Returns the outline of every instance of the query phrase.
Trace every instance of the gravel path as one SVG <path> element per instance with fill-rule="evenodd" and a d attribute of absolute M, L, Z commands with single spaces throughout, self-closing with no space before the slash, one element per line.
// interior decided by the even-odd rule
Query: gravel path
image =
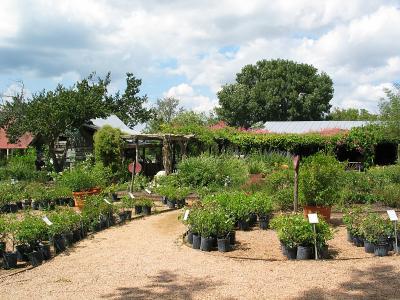
<path fill-rule="evenodd" d="M 177 219 L 179 212 L 174 211 L 133 221 L 127 225 L 106 230 L 76 245 L 70 252 L 57 256 L 51 261 L 31 270 L 0 279 L 0 299 L 201 299 L 380 299 L 400 299 L 400 257 L 373 258 L 355 255 L 359 259 L 341 257 L 337 260 L 317 261 L 296 261 L 268 260 L 269 247 L 274 254 L 277 243 L 272 232 L 251 231 L 245 242 L 246 234 L 238 234 L 239 242 L 244 245 L 258 233 L 266 236 L 274 242 L 265 245 L 263 254 L 257 259 L 238 259 L 226 257 L 215 252 L 207 253 L 193 250 L 183 245 L 180 236 L 185 229 Z M 237 251 L 231 252 L 231 256 L 247 253 L 244 246 Z"/>

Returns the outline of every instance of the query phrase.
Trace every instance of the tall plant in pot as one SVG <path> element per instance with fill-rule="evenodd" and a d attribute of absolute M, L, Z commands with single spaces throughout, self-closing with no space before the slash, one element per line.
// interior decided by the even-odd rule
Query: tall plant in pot
<path fill-rule="evenodd" d="M 363 232 L 361 228 L 361 225 L 366 216 L 371 213 L 371 208 L 368 206 L 354 206 L 345 210 L 343 217 L 343 221 L 346 226 L 347 230 L 347 241 L 354 243 L 358 247 L 364 246 L 364 241 Z"/>
<path fill-rule="evenodd" d="M 230 250 L 231 246 L 229 234 L 234 230 L 234 221 L 231 217 L 226 214 L 225 210 L 220 207 L 216 207 L 213 211 L 213 220 L 215 224 L 215 232 L 217 240 L 218 251 L 222 252 L 226 252 Z"/>
<path fill-rule="evenodd" d="M 264 230 L 268 228 L 270 219 L 272 214 L 273 208 L 272 200 L 266 195 L 263 193 L 257 193 L 252 196 L 252 204 L 254 207 L 255 213 L 257 214 L 259 221 L 260 228 Z"/>
<path fill-rule="evenodd" d="M 364 243 L 365 251 L 369 253 L 373 253 L 377 256 L 385 256 L 388 254 L 389 244 L 388 238 L 392 235 L 392 226 L 391 222 L 383 217 L 376 213 L 371 213 L 365 217 L 365 218 L 361 223 L 361 231 L 365 240 L 364 239 Z"/>
<path fill-rule="evenodd" d="M 18 256 L 16 251 L 15 250 L 15 238 L 18 226 L 18 222 L 15 215 L 13 215 L 15 214 L 9 215 L 5 218 L 4 219 L 5 223 L 4 230 L 3 241 L 5 241 L 7 246 L 7 240 L 12 246 L 12 250 L 7 252 L 7 248 L 5 248 L 3 254 L 2 253 L 3 259 L 3 267 L 6 269 L 12 269 L 17 267 L 17 262 Z"/>
<path fill-rule="evenodd" d="M 328 221 L 330 220 L 331 210 L 331 206 L 336 203 L 337 199 L 339 198 L 341 183 L 343 179 L 344 169 L 341 163 L 337 161 L 335 157 L 331 155 L 326 155 L 322 153 L 315 154 L 317 155 L 306 158 L 300 168 L 300 187 L 301 197 L 300 199 L 303 206 L 305 218 L 310 213 L 318 213 Z"/>

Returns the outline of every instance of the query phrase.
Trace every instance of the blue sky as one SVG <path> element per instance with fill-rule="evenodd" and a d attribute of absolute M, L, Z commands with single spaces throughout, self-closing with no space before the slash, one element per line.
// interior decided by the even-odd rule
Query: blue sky
<path fill-rule="evenodd" d="M 400 1 L 383 0 L 269 1 L 262 0 L 244 1 L 229 0 L 213 1 L 116 0 L 112 1 L 88 0 L 51 1 L 45 0 L 2 0 L 0 14 L 0 93 L 7 95 L 14 93 L 18 86 L 16 81 L 23 80 L 28 94 L 44 89 L 52 89 L 59 83 L 70 85 L 95 70 L 100 75 L 112 72 L 112 91 L 124 88 L 124 73 L 131 72 L 143 80 L 142 93 L 148 95 L 151 104 L 159 97 L 172 96 L 179 98 L 184 107 L 198 111 L 211 111 L 218 103 L 216 94 L 223 84 L 233 82 L 236 74 L 245 65 L 264 59 L 284 58 L 311 64 L 330 75 L 334 82 L 335 93 L 332 104 L 342 108 L 355 107 L 376 111 L 379 100 L 384 94 L 382 89 L 390 88 L 392 83 L 400 80 Z"/>

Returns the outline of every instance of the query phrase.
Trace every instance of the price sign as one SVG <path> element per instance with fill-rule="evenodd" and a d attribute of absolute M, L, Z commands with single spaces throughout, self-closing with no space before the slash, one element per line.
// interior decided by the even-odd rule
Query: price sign
<path fill-rule="evenodd" d="M 103 200 L 108 204 L 112 204 L 105 198 Z"/>
<path fill-rule="evenodd" d="M 145 191 L 149 194 L 153 193 L 148 189 L 146 187 Z"/>
<path fill-rule="evenodd" d="M 42 217 L 42 220 L 49 226 L 53 225 L 53 223 L 49 220 L 47 216 L 43 216 L 45 217 Z"/>
<path fill-rule="evenodd" d="M 128 193 L 131 198 L 134 199 L 136 197 L 130 192 Z"/>
<path fill-rule="evenodd" d="M 315 224 L 319 223 L 318 216 L 318 215 L 314 213 L 315 214 L 308 214 L 308 217 L 309 223 L 314 224 Z"/>
<path fill-rule="evenodd" d="M 183 220 L 186 221 L 188 219 L 189 213 L 191 211 L 187 210 L 186 209 Z"/>
<path fill-rule="evenodd" d="M 398 218 L 396 212 L 393 210 L 387 210 L 387 214 L 388 214 L 390 220 L 393 221 L 398 221 Z"/>

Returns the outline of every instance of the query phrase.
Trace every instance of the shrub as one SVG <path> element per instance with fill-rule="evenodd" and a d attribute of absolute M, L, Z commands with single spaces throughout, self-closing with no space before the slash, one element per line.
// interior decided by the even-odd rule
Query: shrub
<path fill-rule="evenodd" d="M 75 192 L 89 190 L 100 185 L 102 182 L 102 178 L 100 178 L 99 174 L 95 172 L 91 169 L 89 169 L 83 166 L 76 166 L 76 167 L 63 173 L 60 179 L 60 184 L 66 187 Z"/>
<path fill-rule="evenodd" d="M 338 162 L 334 156 L 319 153 L 305 159 L 304 163 L 300 166 L 299 181 L 299 185 L 301 193 L 301 201 L 303 205 L 322 206 L 330 206 L 336 203 L 339 196 L 339 192 L 341 187 L 344 171 L 342 164 Z"/>
<path fill-rule="evenodd" d="M 267 153 L 255 152 L 246 157 L 245 161 L 248 166 L 250 174 L 255 174 L 259 173 L 268 174 L 275 170 L 279 170 L 283 165 L 291 166 L 292 164 L 290 157 L 279 152 L 269 152 Z"/>
<path fill-rule="evenodd" d="M 392 225 L 390 221 L 382 217 L 376 213 L 370 213 L 364 217 L 364 218 L 361 222 L 360 227 L 360 231 L 361 235 L 368 241 L 375 244 L 382 238 L 386 238 L 391 236 L 392 232 Z"/>
<path fill-rule="evenodd" d="M 371 208 L 368 206 L 353 206 L 353 207 L 346 209 L 343 215 L 343 222 L 346 226 L 347 230 L 353 235 L 361 237 L 363 233 L 361 229 L 361 224 L 367 215 L 371 212 Z"/>
<path fill-rule="evenodd" d="M 385 185 L 376 188 L 373 192 L 374 197 L 380 201 L 384 204 L 391 207 L 400 207 L 400 184 L 396 184 L 393 183 Z"/>
<path fill-rule="evenodd" d="M 25 214 L 22 220 L 17 223 L 17 228 L 15 237 L 16 241 L 20 244 L 28 244 L 34 246 L 41 241 L 47 239 L 49 228 L 39 216 L 29 214 Z"/>
<path fill-rule="evenodd" d="M 294 175 L 292 170 L 288 169 L 280 169 L 275 171 L 268 176 L 266 180 L 265 187 L 266 192 L 270 195 L 274 205 L 274 209 L 286 210 L 293 207 L 294 189 Z"/>
<path fill-rule="evenodd" d="M 363 172 L 348 171 L 343 173 L 343 186 L 340 192 L 340 201 L 342 205 L 362 203 L 373 203 L 377 201 L 377 196 L 373 193 L 374 185 L 370 178 Z"/>
<path fill-rule="evenodd" d="M 252 194 L 251 200 L 254 211 L 259 217 L 271 215 L 273 210 L 273 206 L 271 198 L 266 195 L 263 193 L 257 193 L 253 195 Z"/>
<path fill-rule="evenodd" d="M 154 206 L 154 202 L 150 199 L 146 198 L 140 198 L 135 201 L 135 205 L 137 206 L 152 207 Z"/>
<path fill-rule="evenodd" d="M 205 155 L 200 155 L 202 156 L 184 159 L 178 166 L 178 174 L 179 180 L 183 185 L 196 188 L 206 186 L 236 186 L 244 183 L 248 175 L 247 168 L 243 160 L 227 155 L 216 157 Z"/>

